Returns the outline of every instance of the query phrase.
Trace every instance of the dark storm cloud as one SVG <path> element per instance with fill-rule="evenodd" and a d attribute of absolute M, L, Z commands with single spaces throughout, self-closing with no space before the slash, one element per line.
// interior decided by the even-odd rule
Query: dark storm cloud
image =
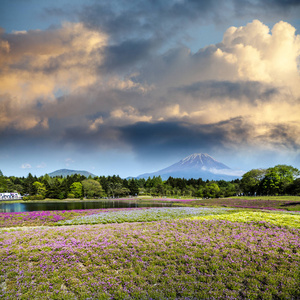
<path fill-rule="evenodd" d="M 168 42 L 168 40 L 176 38 L 181 32 L 185 30 L 187 25 L 192 23 L 197 20 L 197 23 L 203 23 L 210 18 L 218 18 L 218 14 L 219 0 L 207 1 L 200 1 L 188 0 L 181 2 L 167 1 L 142 1 L 136 0 L 129 3 L 117 0 L 104 3 L 97 3 L 85 6 L 79 15 L 79 19 L 89 28 L 100 30 L 105 32 L 109 35 L 110 43 L 104 50 L 105 55 L 103 68 L 107 71 L 116 69 L 120 70 L 127 66 L 134 66 L 136 62 L 148 59 L 149 56 Z"/>
<path fill-rule="evenodd" d="M 260 19 L 262 18 L 271 20 L 275 20 L 279 17 L 280 18 L 285 18 L 294 17 L 298 18 L 300 11 L 300 0 L 262 0 L 258 1 L 254 0 L 233 0 L 234 13 L 234 17 L 242 18 L 245 17 L 256 18 Z"/>
<path fill-rule="evenodd" d="M 120 38 L 124 36 L 133 35 L 138 36 L 139 34 L 160 35 L 175 29 L 184 28 L 188 22 L 190 23 L 197 19 L 200 22 L 207 18 L 217 17 L 223 2 L 219 0 L 205 1 L 187 0 L 178 2 L 169 0 L 159 1 L 144 1 L 136 0 L 128 2 L 114 0 L 85 6 L 79 16 L 82 21 L 88 26 L 95 28 L 99 28 L 115 38 Z"/>
<path fill-rule="evenodd" d="M 238 143 L 242 143 L 250 137 L 251 126 L 246 126 L 242 118 L 236 118 L 214 124 L 204 125 L 198 125 L 181 122 L 138 123 L 121 128 L 120 127 L 121 136 L 125 143 L 131 145 L 137 152 L 141 156 L 145 155 L 154 156 L 160 153 L 169 153 L 170 155 L 179 152 L 192 152 L 198 149 L 202 149 L 201 151 L 211 152 L 217 148 L 226 148 L 226 144 L 233 140 Z"/>
<path fill-rule="evenodd" d="M 202 81 L 200 82 L 196 82 L 192 84 L 172 89 L 171 88 L 171 92 L 179 92 L 185 95 L 190 95 L 195 98 L 205 99 L 218 98 L 222 98 L 226 97 L 234 99 L 239 99 L 246 98 L 251 101 L 254 101 L 258 99 L 263 100 L 270 100 L 279 93 L 278 88 L 273 87 L 256 81 L 238 81 L 234 82 L 228 81 Z"/>
<path fill-rule="evenodd" d="M 36 128 L 28 130 L 25 134 L 17 129 L 12 128 L 8 128 L 4 130 L 0 130 L 0 142 L 5 141 L 5 151 L 11 151 L 12 153 L 20 151 L 23 151 L 23 154 L 25 157 L 29 148 L 31 152 L 35 152 L 40 155 L 42 151 L 46 149 L 49 150 L 54 150 L 57 145 L 56 141 L 58 138 L 58 136 L 53 136 L 53 134 L 48 132 L 48 131 L 41 128 Z"/>
<path fill-rule="evenodd" d="M 290 149 L 298 150 L 300 146 L 299 139 L 298 142 L 295 138 L 295 136 L 299 136 L 299 124 L 275 124 L 273 125 L 269 125 L 269 130 L 261 139 L 267 140 L 277 147 L 289 148 Z M 294 126 L 298 125 L 298 127 Z"/>
<path fill-rule="evenodd" d="M 126 150 L 133 149 L 137 156 L 142 157 L 146 155 L 150 158 L 155 158 L 158 154 L 167 153 L 173 155 L 179 152 L 184 154 L 202 149 L 200 151 L 212 152 L 213 150 L 230 147 L 230 143 L 238 144 L 242 144 L 250 138 L 252 127 L 240 117 L 212 124 L 202 125 L 197 125 L 186 122 L 173 122 L 169 121 L 152 123 L 146 122 L 140 122 L 125 126 L 108 125 L 102 124 L 97 130 L 92 131 L 83 126 L 78 126 L 66 129 L 62 131 L 57 131 L 56 139 L 53 142 L 62 150 L 67 144 L 69 148 L 74 146 L 82 152 L 96 152 L 102 149 L 121 149 Z"/>
<path fill-rule="evenodd" d="M 189 38 L 189 29 L 204 25 L 218 25 L 229 26 L 232 22 L 232 18 L 255 18 L 262 17 L 270 21 L 280 18 L 299 14 L 299 1 L 269 0 L 254 1 L 250 0 L 232 0 L 228 1 L 216 0 L 207 1 L 189 0 L 178 1 L 168 0 L 143 1 L 137 0 L 126 2 L 119 0 L 102 1 L 85 5 L 77 13 L 79 20 L 83 22 L 88 28 L 99 30 L 108 34 L 110 43 L 104 50 L 105 56 L 104 67 L 106 71 L 119 69 L 121 70 L 130 65 L 134 67 L 136 62 L 148 59 L 151 53 L 154 54 L 157 50 L 162 49 L 168 44 L 179 45 L 176 41 L 180 40 L 180 45 L 185 38 Z"/>
<path fill-rule="evenodd" d="M 300 5 L 300 1 L 298 0 L 270 0 L 266 2 L 273 3 L 274 3 L 280 6 L 287 7 L 299 6 Z"/>
<path fill-rule="evenodd" d="M 132 66 L 136 62 L 146 59 L 151 53 L 158 43 L 158 41 L 150 40 L 139 39 L 141 40 L 127 40 L 119 44 L 106 47 L 104 53 L 104 63 L 101 67 L 101 70 L 113 70 L 118 69 L 118 70 Z"/>
<path fill-rule="evenodd" d="M 300 6 L 300 1 L 298 0 L 262 0 L 258 1 L 248 0 L 234 0 L 233 2 L 235 8 L 237 12 L 242 12 L 239 10 L 243 10 L 246 12 L 250 13 L 255 9 L 258 11 L 262 9 L 262 10 L 266 11 L 268 10 L 274 13 L 275 12 L 279 10 L 277 9 L 289 10 L 294 9 Z"/>
<path fill-rule="evenodd" d="M 170 39 L 175 34 L 174 30 L 179 31 L 185 30 L 187 26 L 191 25 L 195 26 L 200 24 L 204 25 L 222 23 L 229 21 L 233 16 L 240 15 L 246 15 L 251 18 L 257 18 L 257 14 L 273 15 L 277 18 L 284 11 L 296 10 L 300 5 L 300 0 L 232 0 L 228 1 L 216 0 L 207 1 L 191 0 L 176 1 L 170 0 L 143 1 L 137 0 L 126 2 L 119 0 L 110 0 L 112 1 L 100 2 L 84 6 L 79 13 L 79 19 L 83 21 L 87 26 L 103 30 L 109 34 L 114 40 L 124 40 L 124 36 L 132 38 L 142 36 L 163 36 Z M 297 11 L 291 11 L 293 15 Z"/>
<path fill-rule="evenodd" d="M 138 157 L 146 157 L 153 159 L 160 155 L 168 153 L 168 155 L 175 156 L 179 153 L 185 155 L 199 150 L 200 148 L 202 152 L 213 153 L 217 151 L 231 151 L 233 147 L 237 149 L 265 143 L 272 145 L 278 149 L 284 149 L 286 148 L 298 150 L 300 146 L 295 140 L 294 136 L 300 134 L 299 129 L 299 124 L 293 124 L 283 123 L 266 125 L 266 130 L 264 134 L 257 137 L 253 126 L 245 118 L 237 117 L 223 121 L 210 124 L 194 124 L 186 122 L 173 122 L 169 121 L 152 123 L 146 122 L 140 122 L 125 126 L 113 126 L 104 125 L 99 127 L 97 131 L 91 131 L 83 127 L 75 127 L 64 130 L 64 132 L 57 132 L 58 138 L 55 143 L 62 149 L 66 145 L 74 145 L 79 148 L 83 152 L 97 151 L 101 149 L 118 148 L 129 149 L 133 149 Z"/>

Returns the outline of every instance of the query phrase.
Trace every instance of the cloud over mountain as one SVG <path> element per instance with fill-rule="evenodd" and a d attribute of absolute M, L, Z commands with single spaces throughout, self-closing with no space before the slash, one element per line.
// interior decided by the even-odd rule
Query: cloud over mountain
<path fill-rule="evenodd" d="M 78 14 L 79 22 L 67 22 L 49 29 L 6 33 L 3 29 L 0 33 L 0 137 L 8 139 L 14 145 L 16 137 L 29 141 L 34 145 L 53 144 L 60 148 L 85 149 L 89 148 L 98 151 L 102 149 L 118 149 L 134 153 L 139 157 L 164 151 L 172 155 L 179 152 L 183 155 L 193 152 L 197 149 L 213 154 L 219 151 L 235 151 L 243 149 L 269 150 L 288 153 L 299 157 L 300 145 L 300 78 L 299 71 L 300 37 L 293 26 L 287 22 L 279 21 L 271 29 L 259 20 L 254 20 L 242 27 L 229 27 L 219 42 L 202 48 L 195 52 L 182 44 L 171 42 L 170 32 L 174 31 L 174 37 L 182 32 L 178 28 L 177 17 L 188 27 L 193 19 L 200 23 L 208 19 L 217 24 L 224 5 L 219 0 L 205 3 L 187 1 L 161 2 L 157 6 L 149 4 L 149 10 L 156 13 L 147 15 L 144 1 L 128 11 L 123 4 L 118 14 L 111 4 L 86 5 Z M 237 10 L 247 7 L 249 16 L 252 8 L 266 9 L 266 5 L 272 2 L 272 10 L 282 9 L 287 13 L 298 5 L 297 1 L 232 1 Z M 164 40 L 165 35 L 173 47 L 166 47 Z M 143 31 L 143 39 L 138 38 Z M 165 24 L 160 20 L 165 17 Z M 184 6 L 188 2 L 192 5 Z"/>

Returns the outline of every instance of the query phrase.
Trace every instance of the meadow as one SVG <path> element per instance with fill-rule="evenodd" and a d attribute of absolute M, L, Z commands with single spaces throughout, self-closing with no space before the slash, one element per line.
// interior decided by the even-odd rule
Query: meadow
<path fill-rule="evenodd" d="M 243 299 L 300 299 L 300 212 L 296 212 L 218 207 L 173 207 L 171 208 L 155 208 L 56 212 L 24 213 L 0 213 L 1 226 L 0 233 L 0 299 Z"/>
<path fill-rule="evenodd" d="M 195 206 L 219 206 L 228 207 L 260 209 L 277 210 L 300 211 L 300 196 L 259 196 L 255 197 L 253 196 L 249 197 L 245 196 L 241 197 L 236 195 L 236 197 L 222 198 L 206 199 L 194 200 L 187 202 L 188 205 Z"/>

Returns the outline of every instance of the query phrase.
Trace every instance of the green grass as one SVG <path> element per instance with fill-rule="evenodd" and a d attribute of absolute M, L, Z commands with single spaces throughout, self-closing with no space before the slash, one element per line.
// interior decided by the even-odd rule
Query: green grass
<path fill-rule="evenodd" d="M 288 211 L 300 211 L 300 205 L 295 205 L 286 207 L 284 208 Z"/>

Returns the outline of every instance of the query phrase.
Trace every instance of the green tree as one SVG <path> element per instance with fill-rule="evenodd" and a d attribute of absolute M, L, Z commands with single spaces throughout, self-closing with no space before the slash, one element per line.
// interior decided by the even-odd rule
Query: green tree
<path fill-rule="evenodd" d="M 298 169 L 291 166 L 285 165 L 276 165 L 275 167 L 269 168 L 268 168 L 264 177 L 261 182 L 260 186 L 264 194 L 274 195 L 283 194 L 290 192 L 292 192 L 290 188 L 293 184 L 293 183 L 296 178 L 300 174 Z"/>
<path fill-rule="evenodd" d="M 263 193 L 269 195 L 278 195 L 280 188 L 280 177 L 276 172 L 276 171 L 271 168 L 267 173 L 261 182 L 261 185 Z"/>
<path fill-rule="evenodd" d="M 163 184 L 157 184 L 155 188 L 155 193 L 160 196 L 164 195 L 165 193 L 165 189 Z"/>
<path fill-rule="evenodd" d="M 240 182 L 240 186 L 242 190 L 243 193 L 246 194 L 254 195 L 259 189 L 260 183 L 262 179 L 266 173 L 266 170 L 262 169 L 252 169 L 244 174 Z"/>
<path fill-rule="evenodd" d="M 0 169 L 0 192 L 5 192 L 7 188 L 7 182 L 4 176 L 3 175 L 2 171 Z"/>
<path fill-rule="evenodd" d="M 213 182 L 209 182 L 204 188 L 203 192 L 203 196 L 209 198 L 214 198 L 219 197 L 220 189 L 217 183 Z"/>
<path fill-rule="evenodd" d="M 15 192 L 16 190 L 14 182 L 9 178 L 7 178 L 6 181 L 7 191 L 10 192 Z"/>
<path fill-rule="evenodd" d="M 203 198 L 204 196 L 204 187 L 202 186 L 200 187 L 199 188 L 196 192 L 195 195 L 197 197 Z"/>
<path fill-rule="evenodd" d="M 229 197 L 233 196 L 237 194 L 238 185 L 233 183 L 228 182 L 228 183 L 225 189 L 224 194 L 225 197 Z"/>
<path fill-rule="evenodd" d="M 191 197 L 195 195 L 196 191 L 196 189 L 191 185 L 187 185 L 183 191 L 183 195 L 187 197 Z"/>
<path fill-rule="evenodd" d="M 36 195 L 40 195 L 44 197 L 45 197 L 46 193 L 47 193 L 45 185 L 43 183 L 36 181 L 33 183 L 33 187 Z"/>
<path fill-rule="evenodd" d="M 76 198 L 82 198 L 83 195 L 82 190 L 83 190 L 81 182 L 74 182 L 70 187 L 70 191 L 75 197 Z"/>
<path fill-rule="evenodd" d="M 118 182 L 114 182 L 112 181 L 108 183 L 107 188 L 107 194 L 111 197 L 115 198 L 116 197 L 122 195 L 123 191 L 122 189 L 123 189 L 122 183 Z"/>
<path fill-rule="evenodd" d="M 82 185 L 84 194 L 85 197 L 89 198 L 102 197 L 104 192 L 101 185 L 98 181 L 91 179 L 87 179 L 82 181 Z"/>
<path fill-rule="evenodd" d="M 136 179 L 131 179 L 129 184 L 129 188 L 131 195 L 138 195 L 139 193 L 139 187 Z"/>
<path fill-rule="evenodd" d="M 280 182 L 279 193 L 282 194 L 286 193 L 287 190 L 289 185 L 291 185 L 296 177 L 300 175 L 300 173 L 298 169 L 291 166 L 285 165 L 277 165 L 273 168 L 268 169 L 271 170 L 275 172 L 279 175 L 280 179 Z"/>
<path fill-rule="evenodd" d="M 25 194 L 34 195 L 34 191 L 33 184 L 36 180 L 37 182 L 37 178 L 30 173 L 29 173 L 27 177 L 24 182 L 24 192 Z"/>
<path fill-rule="evenodd" d="M 63 181 L 63 179 L 59 177 L 54 177 L 56 178 L 51 178 L 51 181 L 48 183 L 44 183 L 47 191 L 46 196 L 50 198 L 57 199 L 64 199 L 66 196 L 66 192 L 64 186 L 62 185 Z"/>
<path fill-rule="evenodd" d="M 287 191 L 289 194 L 294 195 L 299 195 L 300 197 L 300 178 L 296 178 L 291 185 L 288 186 Z"/>

